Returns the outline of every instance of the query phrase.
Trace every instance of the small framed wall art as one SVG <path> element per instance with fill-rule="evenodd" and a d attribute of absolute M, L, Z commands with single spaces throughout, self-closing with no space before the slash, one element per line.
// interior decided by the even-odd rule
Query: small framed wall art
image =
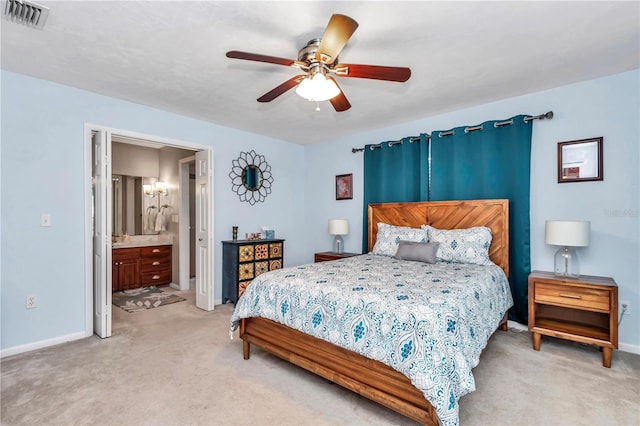
<path fill-rule="evenodd" d="M 353 199 L 353 189 L 352 174 L 343 174 L 341 175 L 336 175 L 336 200 Z"/>
<path fill-rule="evenodd" d="M 599 181 L 603 180 L 603 137 L 593 138 L 562 142 L 558 142 L 558 183 L 593 181 Z"/>

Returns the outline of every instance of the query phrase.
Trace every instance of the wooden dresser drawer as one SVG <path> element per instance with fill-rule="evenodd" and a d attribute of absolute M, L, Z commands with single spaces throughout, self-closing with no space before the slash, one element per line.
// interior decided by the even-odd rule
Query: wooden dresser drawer
<path fill-rule="evenodd" d="M 161 271 L 159 270 L 171 269 L 172 260 L 171 256 L 163 256 L 165 257 L 142 258 L 140 267 L 142 273 L 148 272 Z"/>
<path fill-rule="evenodd" d="M 586 310 L 601 312 L 610 312 L 610 292 L 602 289 L 583 287 L 576 287 L 567 285 L 542 283 L 538 282 L 535 286 L 535 302 L 563 306 L 574 307 Z"/>
<path fill-rule="evenodd" d="M 141 286 L 157 285 L 166 284 L 171 282 L 172 274 L 171 270 L 162 270 L 164 271 L 149 272 L 145 273 L 141 273 Z"/>
<path fill-rule="evenodd" d="M 157 257 L 161 257 L 171 255 L 171 245 L 164 245 L 162 246 L 156 246 L 142 247 L 140 250 L 141 256 L 142 258 Z"/>

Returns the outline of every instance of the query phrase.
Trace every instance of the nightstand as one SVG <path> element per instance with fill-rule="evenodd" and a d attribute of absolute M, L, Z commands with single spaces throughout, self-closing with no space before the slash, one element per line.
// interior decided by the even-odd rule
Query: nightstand
<path fill-rule="evenodd" d="M 604 367 L 611 367 L 612 350 L 618 348 L 618 286 L 612 278 L 584 275 L 574 279 L 559 277 L 550 272 L 533 271 L 528 277 L 528 329 L 532 332 L 533 350 L 540 350 L 541 335 L 545 335 L 598 346 L 602 348 L 602 362 Z"/>
<path fill-rule="evenodd" d="M 349 253 L 345 252 L 341 253 L 329 252 L 321 252 L 319 253 L 315 253 L 314 260 L 315 263 L 329 261 L 356 256 L 360 255 L 360 253 Z"/>

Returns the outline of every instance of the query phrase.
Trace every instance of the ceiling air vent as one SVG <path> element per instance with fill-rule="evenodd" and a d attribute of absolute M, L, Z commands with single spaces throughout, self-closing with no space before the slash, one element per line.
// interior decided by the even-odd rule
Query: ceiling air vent
<path fill-rule="evenodd" d="M 4 15 L 6 19 L 29 26 L 40 29 L 44 28 L 49 12 L 49 8 L 39 5 L 36 3 L 24 0 L 6 0 L 5 2 Z"/>

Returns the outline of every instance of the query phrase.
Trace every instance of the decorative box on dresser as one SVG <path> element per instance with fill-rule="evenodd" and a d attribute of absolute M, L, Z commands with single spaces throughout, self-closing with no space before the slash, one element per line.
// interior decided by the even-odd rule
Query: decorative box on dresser
<path fill-rule="evenodd" d="M 618 287 L 614 280 L 608 277 L 590 276 L 583 275 L 577 278 L 567 278 L 559 277 L 550 272 L 533 271 L 528 278 L 528 329 L 532 332 L 533 350 L 540 350 L 541 334 L 602 347 L 602 362 L 604 367 L 611 367 L 612 350 L 618 348 Z"/>
<path fill-rule="evenodd" d="M 147 286 L 168 284 L 172 282 L 172 245 L 154 245 L 152 246 L 113 248 L 112 253 L 112 292 L 121 291 Z"/>
<path fill-rule="evenodd" d="M 258 240 L 234 240 L 222 241 L 223 247 L 223 289 L 222 300 L 224 304 L 229 301 L 235 304 L 252 280 L 263 273 L 283 268 L 283 247 L 284 239 L 262 239 Z"/>
<path fill-rule="evenodd" d="M 314 263 L 329 261 L 361 255 L 358 253 L 351 253 L 345 252 L 341 253 L 329 252 L 319 252 L 314 255 Z"/>

